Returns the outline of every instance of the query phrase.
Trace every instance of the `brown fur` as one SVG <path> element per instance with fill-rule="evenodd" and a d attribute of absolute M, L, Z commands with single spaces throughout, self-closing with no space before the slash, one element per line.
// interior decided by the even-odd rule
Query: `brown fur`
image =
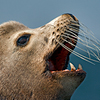
<path fill-rule="evenodd" d="M 80 74 L 80 76 L 78 72 L 63 72 L 63 71 L 55 73 L 52 74 L 52 73 L 48 71 L 44 72 L 46 68 L 47 64 L 47 59 L 54 51 L 57 45 L 54 43 L 52 43 L 53 38 L 56 38 L 57 35 L 61 35 L 61 32 L 56 33 L 57 27 L 55 26 L 59 26 L 62 19 L 69 20 L 65 23 L 66 27 L 68 23 L 71 23 L 69 21 L 74 19 L 68 14 L 64 14 L 59 17 L 53 22 L 51 22 L 42 27 L 40 27 L 36 29 L 30 29 L 27 27 L 17 22 L 13 21 L 7 22 L 3 24 L 0 25 L 0 100 L 66 100 L 64 99 L 69 100 L 71 96 L 75 90 L 83 80 L 85 78 L 85 74 Z M 31 34 L 30 39 L 27 45 L 23 47 L 16 46 L 16 42 L 20 36 L 24 35 L 25 34 Z M 56 36 L 53 33 L 54 31 L 56 34 Z"/>

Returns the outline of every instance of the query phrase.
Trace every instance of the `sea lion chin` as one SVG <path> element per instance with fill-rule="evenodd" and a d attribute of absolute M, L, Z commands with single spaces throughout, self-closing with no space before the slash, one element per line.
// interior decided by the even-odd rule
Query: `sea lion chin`
<path fill-rule="evenodd" d="M 20 23 L 13 21 L 7 22 L 0 25 L 0 100 L 69 100 L 75 90 L 81 83 L 84 79 L 86 75 L 85 71 L 83 71 L 81 65 L 78 66 L 80 67 L 76 70 L 73 64 L 71 63 L 70 62 L 71 67 L 71 71 L 70 72 L 67 68 L 68 65 L 70 52 L 74 50 L 75 46 L 77 43 L 77 38 L 74 38 L 72 33 L 74 33 L 74 35 L 78 36 L 79 27 L 79 23 L 77 18 L 74 16 L 70 14 L 63 14 L 45 25 L 41 27 L 35 29 L 31 29 L 27 27 Z M 74 28 L 70 28 L 71 23 L 73 23 L 75 28 L 77 28 L 76 32 L 77 33 L 73 32 Z M 72 32 L 67 32 L 68 29 L 72 30 Z M 68 50 L 65 49 L 64 46 L 68 47 Z M 67 41 L 67 42 L 63 41 L 63 39 Z M 66 37 L 63 37 L 64 34 Z M 65 35 L 65 33 L 69 34 Z"/>

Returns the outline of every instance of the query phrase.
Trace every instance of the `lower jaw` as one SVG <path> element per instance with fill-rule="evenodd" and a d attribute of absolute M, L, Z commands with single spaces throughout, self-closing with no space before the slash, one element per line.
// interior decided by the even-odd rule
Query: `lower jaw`
<path fill-rule="evenodd" d="M 72 82 L 75 82 L 78 78 L 78 82 L 80 79 L 80 83 L 83 81 L 86 76 L 86 72 L 84 70 L 80 69 L 75 70 L 71 69 L 72 70 L 64 69 L 66 70 L 56 71 L 50 71 L 51 75 L 53 79 L 60 80 L 68 82 L 68 80 L 75 80 Z M 70 81 L 69 82 L 70 84 Z"/>
<path fill-rule="evenodd" d="M 61 70 L 49 71 L 52 73 L 58 73 L 67 72 L 71 73 L 74 72 L 72 73 L 81 72 L 86 72 L 84 71 L 83 71 L 82 67 L 79 63 L 78 69 L 74 68 L 76 67 L 71 63 L 70 64 L 71 70 L 67 69 Z"/>

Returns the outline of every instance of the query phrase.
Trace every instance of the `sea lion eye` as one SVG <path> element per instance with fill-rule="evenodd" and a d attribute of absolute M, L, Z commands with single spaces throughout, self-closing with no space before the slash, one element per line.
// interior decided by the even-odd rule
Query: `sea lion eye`
<path fill-rule="evenodd" d="M 27 35 L 24 35 L 18 38 L 17 42 L 17 46 L 26 46 L 27 42 L 28 43 L 30 36 L 30 34 L 25 34 Z"/>

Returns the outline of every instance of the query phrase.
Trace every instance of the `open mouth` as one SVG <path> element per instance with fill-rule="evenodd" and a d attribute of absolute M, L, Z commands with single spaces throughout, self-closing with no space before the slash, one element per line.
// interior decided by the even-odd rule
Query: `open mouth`
<path fill-rule="evenodd" d="M 69 57 L 71 53 L 61 46 L 52 54 L 52 55 L 48 60 L 48 64 L 49 64 L 48 68 L 51 73 L 55 72 L 66 71 L 70 71 L 67 69 L 69 62 Z M 79 66 L 77 70 L 75 68 L 73 64 L 71 63 L 70 62 L 71 70 L 72 71 L 78 71 L 82 70 L 82 67 L 79 63 Z M 74 47 L 68 43 L 65 43 L 63 44 L 72 49 Z"/>
<path fill-rule="evenodd" d="M 77 70 L 76 69 L 72 63 L 70 63 L 71 71 L 70 71 L 66 68 L 68 68 L 69 61 L 69 57 L 71 53 L 75 53 L 74 54 L 77 55 L 79 53 L 75 52 L 73 51 L 76 46 L 77 42 L 79 38 L 78 39 L 79 28 L 80 30 L 80 25 L 77 19 L 73 16 L 69 14 L 72 19 L 67 20 L 66 17 L 62 16 L 64 17 L 61 17 L 61 21 L 59 17 L 60 22 L 59 20 L 56 24 L 55 22 L 55 27 L 57 27 L 56 31 L 54 31 L 56 35 L 55 41 L 57 42 L 59 46 L 48 59 L 47 62 L 48 63 L 47 66 L 46 70 L 49 70 L 51 73 L 56 72 L 64 72 L 62 71 L 72 72 L 81 71 L 79 70 L 83 71 L 82 68 L 82 67 L 80 64 Z M 80 57 L 80 54 L 77 56 L 81 58 L 83 57 Z M 67 21 L 71 20 L 70 23 Z M 76 53 L 77 53 L 77 54 L 75 54 Z"/>
<path fill-rule="evenodd" d="M 68 66 L 70 51 L 69 53 L 67 50 L 60 46 L 53 54 L 49 59 L 48 61 L 49 63 L 49 70 L 52 71 L 59 71 L 67 69 L 67 65 Z M 66 43 L 65 44 L 67 46 L 71 46 Z"/>

